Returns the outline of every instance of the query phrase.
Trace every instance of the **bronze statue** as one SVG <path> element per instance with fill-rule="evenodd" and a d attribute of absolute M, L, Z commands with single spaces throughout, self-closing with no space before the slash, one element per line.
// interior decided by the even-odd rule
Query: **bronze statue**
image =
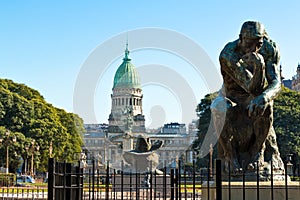
<path fill-rule="evenodd" d="M 270 164 L 272 159 L 274 169 L 284 170 L 282 161 L 277 147 L 276 136 L 273 126 L 273 101 L 279 92 L 281 87 L 279 69 L 279 50 L 275 43 L 269 37 L 263 25 L 259 22 L 251 21 L 247 21 L 242 26 L 240 34 L 238 39 L 227 44 L 222 51 L 219 58 L 223 80 L 223 86 L 219 93 L 219 95 L 214 101 L 211 106 L 216 131 L 219 136 L 219 142 L 218 151 L 219 157 L 225 161 L 227 171 L 229 163 L 233 172 L 237 172 L 242 169 L 249 170 L 253 169 L 255 165 L 261 169 Z"/>
<path fill-rule="evenodd" d="M 156 171 L 154 172 L 160 173 L 160 171 L 156 169 L 159 163 L 159 155 L 155 151 L 162 147 L 163 143 L 162 141 L 158 140 L 152 143 L 150 142 L 149 138 L 144 135 L 140 135 L 136 138 L 136 142 L 135 149 L 127 151 L 123 151 L 123 157 L 125 162 L 129 165 L 129 169 L 133 170 L 132 171 L 132 172 L 145 173 L 149 172 L 149 170 Z"/>

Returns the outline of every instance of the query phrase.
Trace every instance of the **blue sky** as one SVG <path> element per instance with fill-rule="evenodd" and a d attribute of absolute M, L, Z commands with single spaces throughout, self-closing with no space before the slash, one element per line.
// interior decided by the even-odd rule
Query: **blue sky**
<path fill-rule="evenodd" d="M 295 73 L 297 65 L 300 60 L 300 28 L 299 24 L 300 16 L 300 3 L 296 1 L 280 1 L 271 3 L 271 1 L 228 1 L 221 2 L 213 1 L 139 1 L 135 0 L 127 1 L 43 1 L 33 0 L 21 1 L 0 1 L 0 78 L 7 78 L 19 83 L 23 83 L 40 91 L 47 101 L 57 107 L 63 108 L 70 112 L 74 111 L 73 97 L 78 76 L 85 62 L 94 51 L 105 42 L 127 32 L 129 43 L 129 48 L 135 46 L 135 38 L 130 37 L 131 31 L 147 28 L 156 28 L 175 32 L 185 36 L 199 45 L 207 54 L 218 70 L 219 68 L 218 57 L 221 50 L 227 42 L 237 39 L 240 28 L 243 22 L 247 20 L 257 20 L 262 22 L 270 36 L 280 47 L 283 72 L 286 78 L 291 78 Z M 176 121 L 191 121 L 194 116 L 187 120 L 182 120 L 182 113 L 186 108 L 179 104 L 181 100 L 177 93 L 169 90 L 171 86 L 164 86 L 154 83 L 143 86 L 144 96 L 144 112 L 148 125 L 155 120 L 153 117 L 159 118 L 158 123 L 151 126 L 161 123 Z M 179 56 L 154 49 L 146 49 L 132 50 L 131 55 L 132 61 L 137 68 L 150 64 L 163 65 L 182 75 L 190 87 L 195 96 L 196 101 L 199 102 L 209 90 L 202 85 L 205 77 L 196 76 L 192 70 L 185 70 L 191 66 Z M 96 119 L 83 116 L 86 123 L 107 122 L 110 111 L 110 97 L 114 73 L 122 59 L 126 41 L 124 36 L 124 42 L 120 42 L 119 47 L 114 46 L 119 53 L 107 67 L 104 75 L 99 78 L 94 96 Z M 150 112 L 155 112 L 151 119 Z M 191 105 L 192 110 L 197 105 Z"/>

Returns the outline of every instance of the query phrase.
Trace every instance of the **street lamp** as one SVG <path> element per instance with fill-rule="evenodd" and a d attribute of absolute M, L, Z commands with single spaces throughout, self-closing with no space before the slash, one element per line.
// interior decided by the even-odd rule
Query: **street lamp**
<path fill-rule="evenodd" d="M 27 143 L 25 146 L 26 153 L 25 166 L 25 171 L 24 169 L 25 173 L 26 174 L 27 174 L 28 162 L 28 153 L 29 147 Z"/>
<path fill-rule="evenodd" d="M 33 174 L 34 170 L 33 172 L 34 166 L 34 156 L 35 152 L 38 152 L 40 147 L 35 142 L 35 140 L 32 140 L 30 146 L 29 145 L 25 145 L 25 148 L 28 156 L 28 152 L 32 153 L 31 154 L 31 162 L 30 171 L 30 175 L 33 176 L 34 172 Z M 26 170 L 25 168 L 25 172 L 26 174 Z M 26 164 L 25 167 L 26 169 Z"/>
<path fill-rule="evenodd" d="M 52 158 L 53 146 L 52 142 L 51 140 L 49 147 L 49 157 Z"/>
<path fill-rule="evenodd" d="M 16 142 L 16 138 L 15 136 L 11 137 L 10 138 L 10 133 L 11 132 L 7 131 L 4 138 L 0 138 L 0 143 L 1 143 L 5 144 L 6 148 L 6 173 L 9 173 L 9 145 L 11 141 L 14 143 Z"/>
<path fill-rule="evenodd" d="M 210 144 L 210 148 L 209 153 L 210 151 L 209 155 L 210 153 L 210 171 L 209 172 L 211 177 L 212 175 L 213 161 L 213 146 L 214 145 Z"/>

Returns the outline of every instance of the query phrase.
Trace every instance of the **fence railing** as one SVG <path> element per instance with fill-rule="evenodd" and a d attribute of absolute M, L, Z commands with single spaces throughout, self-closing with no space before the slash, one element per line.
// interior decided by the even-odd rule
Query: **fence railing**
<path fill-rule="evenodd" d="M 204 181 L 212 178 L 205 175 L 196 173 L 195 167 L 195 163 L 193 163 L 193 167 L 189 170 L 185 170 L 181 167 L 179 162 L 177 169 L 173 169 L 167 170 L 167 167 L 164 167 L 161 172 L 149 170 L 149 172 L 144 173 L 140 173 L 128 171 L 126 172 L 122 169 L 118 170 L 118 171 L 107 166 L 104 170 L 96 169 L 95 161 L 92 161 L 92 165 L 90 168 L 86 169 L 79 168 L 80 164 L 72 165 L 69 163 L 63 163 L 55 162 L 54 159 L 49 159 L 49 167 L 48 190 L 49 199 L 53 199 L 57 200 L 64 199 L 72 199 L 76 200 L 83 199 L 123 199 L 145 199 L 149 200 L 154 199 L 160 199 L 164 200 L 169 199 L 192 199 L 196 200 L 201 199 L 201 186 Z"/>
<path fill-rule="evenodd" d="M 177 199 L 182 200 L 186 199 L 193 200 L 237 200 L 283 200 L 300 199 L 300 180 L 299 175 L 300 169 L 298 164 L 296 169 L 289 169 L 285 164 L 285 174 L 276 174 L 275 170 L 271 169 L 271 174 L 266 181 L 261 181 L 260 172 L 256 168 L 257 172 L 250 175 L 243 171 L 238 174 L 227 173 L 223 173 L 222 168 L 222 164 L 220 160 L 216 160 L 213 166 L 214 170 L 210 170 L 211 165 L 207 164 L 207 170 L 202 171 L 196 168 L 195 161 L 188 169 L 181 165 L 180 160 L 176 168 L 170 168 L 164 167 L 161 172 L 149 170 L 147 173 L 139 173 L 127 171 L 122 168 L 118 170 L 110 168 L 109 162 L 106 168 L 98 169 L 94 161 L 91 162 L 92 165 L 85 169 L 81 168 L 79 162 L 74 164 L 63 162 L 57 162 L 53 159 L 49 159 L 49 165 L 48 188 L 37 186 L 28 187 L 24 185 L 12 184 L 3 185 L 0 188 L 0 199 L 23 199 L 80 200 L 84 199 L 88 200 L 105 199 L 120 200 L 133 199 L 148 200 L 157 199 L 162 200 Z"/>
<path fill-rule="evenodd" d="M 5 186 L 7 187 L 1 187 L 0 190 L 0 198 L 1 200 L 20 199 L 26 199 L 47 200 L 48 198 L 47 188 L 43 187 L 34 187 L 30 188 L 22 187 L 10 186 L 12 187 Z"/>
<path fill-rule="evenodd" d="M 150 170 L 146 173 L 139 173 L 123 170 L 116 170 L 109 167 L 109 165 L 102 169 L 97 169 L 94 160 L 91 167 L 85 169 L 81 168 L 79 162 L 74 164 L 63 162 L 57 162 L 53 159 L 49 159 L 49 165 L 48 188 L 38 187 L 18 187 L 9 185 L 0 187 L 0 199 L 24 199 L 79 200 L 86 199 L 90 200 L 99 199 L 119 200 L 134 199 L 148 200 L 157 199 L 162 200 L 177 199 L 182 200 L 186 199 L 193 200 L 210 200 L 214 199 L 221 200 L 237 200 L 235 199 L 244 200 L 288 200 L 300 198 L 300 192 L 299 165 L 297 165 L 297 170 L 292 170 L 295 174 L 279 174 L 284 179 L 280 180 L 273 178 L 280 176 L 271 170 L 270 180 L 262 181 L 258 173 L 249 179 L 248 174 L 242 171 L 238 176 L 242 178 L 237 180 L 236 174 L 229 174 L 222 173 L 222 164 L 220 160 L 215 161 L 214 170 L 207 170 L 202 173 L 195 167 L 195 161 L 191 167 L 185 168 L 179 161 L 177 168 L 173 168 L 169 169 L 165 167 L 161 169 L 162 173 Z M 286 164 L 286 168 L 285 172 L 288 172 Z"/>

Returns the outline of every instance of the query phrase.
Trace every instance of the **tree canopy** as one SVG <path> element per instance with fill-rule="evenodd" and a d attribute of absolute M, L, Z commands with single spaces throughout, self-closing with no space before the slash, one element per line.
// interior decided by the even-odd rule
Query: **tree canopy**
<path fill-rule="evenodd" d="M 42 95 L 37 91 L 23 84 L 19 84 L 7 79 L 0 79 L 0 136 L 2 139 L 2 143 L 0 146 L 0 166 L 5 166 L 6 158 L 6 148 L 8 145 L 9 155 L 9 168 L 13 173 L 17 169 L 22 161 L 34 155 L 34 166 L 40 171 L 46 171 L 47 167 L 48 159 L 50 155 L 58 160 L 64 160 L 72 162 L 74 152 L 80 152 L 83 141 L 83 131 L 84 133 L 83 121 L 77 114 L 69 113 L 46 102 Z M 12 142 L 12 137 L 16 137 L 16 142 Z"/>
<path fill-rule="evenodd" d="M 279 148 L 280 153 L 283 161 L 286 161 L 287 156 L 292 153 L 292 160 L 294 164 L 298 164 L 300 160 L 300 97 L 300 93 L 289 89 L 282 86 L 282 89 L 278 97 L 274 101 L 274 121 L 273 125 L 277 136 L 277 141 Z M 198 137 L 193 144 L 193 148 L 197 151 L 199 146 L 201 146 L 209 127 L 211 116 L 210 106 L 213 100 L 217 95 L 217 93 L 212 93 L 205 96 L 197 106 L 196 110 L 198 117 Z M 204 157 L 203 162 L 198 161 L 198 163 L 201 167 L 206 166 L 208 157 Z M 214 150 L 214 158 L 216 157 L 217 145 L 215 145 Z"/>

